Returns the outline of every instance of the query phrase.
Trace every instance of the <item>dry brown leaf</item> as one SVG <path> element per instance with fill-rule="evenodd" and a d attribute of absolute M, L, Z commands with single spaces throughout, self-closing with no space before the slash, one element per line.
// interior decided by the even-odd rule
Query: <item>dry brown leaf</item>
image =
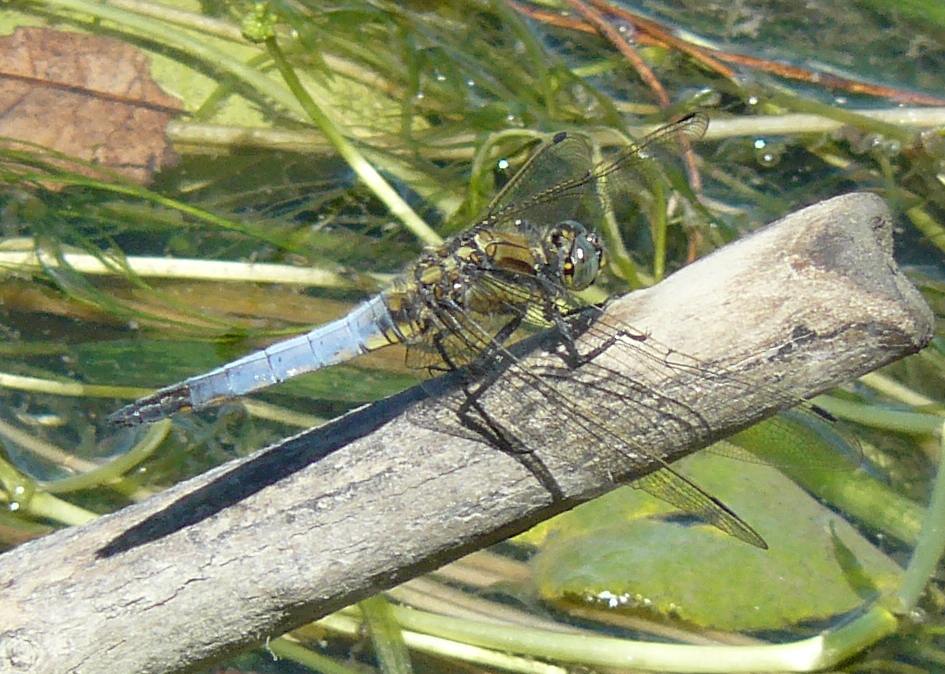
<path fill-rule="evenodd" d="M 105 166 L 139 183 L 147 183 L 156 170 L 174 163 L 178 159 L 165 138 L 165 125 L 183 109 L 177 99 L 164 93 L 151 77 L 148 56 L 135 47 L 114 39 L 44 28 L 20 27 L 11 35 L 0 39 L 0 135 L 40 145 L 73 157 Z M 69 170 L 94 176 L 94 169 L 70 163 Z"/>

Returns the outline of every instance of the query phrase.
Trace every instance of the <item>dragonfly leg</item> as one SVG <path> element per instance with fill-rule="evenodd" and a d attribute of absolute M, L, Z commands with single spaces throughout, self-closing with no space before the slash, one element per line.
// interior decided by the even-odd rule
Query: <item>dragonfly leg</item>
<path fill-rule="evenodd" d="M 563 357 L 566 365 L 570 368 L 577 368 L 593 359 L 596 354 L 581 355 L 577 348 L 573 332 L 570 327 L 557 310 L 551 310 L 551 319 L 560 338 L 560 342 L 564 347 Z"/>
<path fill-rule="evenodd" d="M 526 446 L 512 434 L 507 433 L 503 427 L 487 413 L 480 403 L 479 396 L 487 387 L 478 387 L 476 391 L 471 390 L 468 386 L 464 386 L 465 399 L 457 412 L 461 424 L 471 431 L 482 437 L 492 446 L 513 458 L 532 474 L 535 478 L 550 495 L 554 501 L 563 500 L 565 495 L 562 489 L 541 458 L 530 448 Z M 474 409 L 475 416 L 469 412 Z"/>
<path fill-rule="evenodd" d="M 472 364 L 475 369 L 475 363 L 488 363 L 494 359 L 501 358 L 506 349 L 505 343 L 521 325 L 524 318 L 520 315 L 513 315 L 508 322 L 499 329 L 492 337 L 488 338 L 487 344 L 479 353 L 474 360 Z"/>
<path fill-rule="evenodd" d="M 578 351 L 576 343 L 575 332 L 583 333 L 589 330 L 593 330 L 593 323 L 601 319 L 599 314 L 585 318 L 581 318 L 577 331 L 567 319 L 575 315 L 561 314 L 552 305 L 549 309 L 549 321 L 553 323 L 560 336 L 565 352 L 558 352 L 568 366 L 572 368 L 576 368 L 591 362 L 623 340 L 628 340 L 639 343 L 645 342 L 650 336 L 646 333 L 621 327 L 612 331 L 598 344 L 584 353 Z M 670 354 L 666 354 L 667 360 Z"/>
<path fill-rule="evenodd" d="M 488 442 L 509 453 L 520 454 L 530 451 L 527 447 L 516 448 L 499 424 L 492 419 L 481 405 L 479 399 L 484 392 L 495 383 L 501 370 L 497 368 L 486 368 L 482 378 L 477 381 L 475 391 L 468 380 L 463 383 L 464 400 L 456 411 L 457 415 L 463 426 L 484 437 Z M 443 343 L 442 335 L 435 335 L 432 341 L 435 348 L 447 369 L 452 370 L 458 369 Z M 484 423 L 475 420 L 470 413 L 473 408 Z M 476 360 L 489 359 L 488 355 L 484 352 Z"/>
<path fill-rule="evenodd" d="M 484 392 L 496 383 L 504 368 L 487 368 L 481 378 L 476 380 L 474 389 L 467 380 L 463 385 L 464 399 L 455 412 L 462 426 L 468 429 L 494 447 L 515 459 L 544 487 L 555 501 L 564 499 L 564 493 L 542 460 L 533 451 L 505 429 L 487 411 L 483 406 L 480 399 Z M 454 364 L 440 338 L 437 336 L 432 339 L 434 346 L 448 368 L 454 369 Z M 513 324 L 509 334 L 518 328 L 519 320 L 512 320 L 500 333 Z M 492 360 L 495 356 L 483 354 L 479 356 Z"/>
<path fill-rule="evenodd" d="M 616 343 L 619 337 L 619 333 L 610 336 L 588 352 L 583 354 L 577 348 L 576 332 L 584 333 L 589 328 L 596 317 L 581 318 L 573 325 L 568 319 L 573 319 L 579 314 L 580 310 L 562 313 L 558 304 L 553 301 L 546 301 L 543 308 L 544 318 L 554 326 L 564 350 L 556 352 L 570 369 L 575 369 L 592 361 Z M 554 287 L 548 287 L 545 294 L 550 298 L 555 296 Z M 578 327 L 577 332 L 574 326 Z"/>

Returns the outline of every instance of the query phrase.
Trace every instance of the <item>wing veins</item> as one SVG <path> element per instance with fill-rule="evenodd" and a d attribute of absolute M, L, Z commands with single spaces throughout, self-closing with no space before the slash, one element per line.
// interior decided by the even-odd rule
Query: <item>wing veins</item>
<path fill-rule="evenodd" d="M 572 412 L 567 417 L 567 421 L 576 421 L 583 431 L 595 438 L 595 446 L 607 446 L 611 440 L 631 451 L 617 451 L 632 462 L 636 462 L 634 456 L 644 457 L 660 467 L 649 475 L 651 481 L 639 487 L 656 497 L 699 517 L 722 531 L 754 546 L 764 548 L 768 547 L 761 536 L 724 504 L 674 469 L 665 459 L 642 447 L 628 443 L 623 434 L 613 429 L 605 422 L 597 421 L 576 401 L 566 399 L 541 377 L 525 369 L 516 356 L 509 351 L 505 345 L 496 341 L 474 321 L 465 321 L 465 328 L 454 332 L 457 337 L 469 343 L 481 353 L 480 345 L 484 344 L 506 363 L 506 371 L 523 385 L 517 388 L 518 395 L 534 394 L 543 396 L 536 401 L 538 405 L 559 404 Z M 477 342 L 468 342 L 468 336 L 471 332 L 477 334 Z M 458 317 L 451 312 L 446 312 L 453 321 Z"/>
<path fill-rule="evenodd" d="M 636 165 L 644 165 L 651 160 L 646 153 L 646 149 L 665 145 L 680 138 L 697 139 L 703 135 L 708 125 L 708 118 L 704 113 L 696 112 L 688 115 L 677 121 L 659 128 L 621 150 L 616 157 L 603 160 L 580 176 L 563 180 L 517 202 L 502 204 L 506 197 L 526 181 L 535 168 L 556 146 L 554 142 L 543 145 L 516 174 L 515 179 L 508 184 L 491 203 L 483 222 L 492 224 L 512 220 L 529 210 L 567 196 L 576 197 L 579 202 L 589 186 L 601 178 Z"/>

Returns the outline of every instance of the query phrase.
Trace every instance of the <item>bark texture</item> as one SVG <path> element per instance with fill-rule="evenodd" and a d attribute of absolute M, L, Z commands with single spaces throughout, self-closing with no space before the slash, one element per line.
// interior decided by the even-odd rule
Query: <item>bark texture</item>
<path fill-rule="evenodd" d="M 508 373 L 483 396 L 483 404 L 504 420 L 520 422 L 527 440 L 550 439 L 527 458 L 498 451 L 474 437 L 433 431 L 447 407 L 429 402 L 422 390 L 411 390 L 212 471 L 88 525 L 60 531 L 0 556 L 0 672 L 146 674 L 194 669 L 520 531 L 538 521 L 617 485 L 620 479 L 660 467 L 651 457 L 677 458 L 785 406 L 920 349 L 931 338 L 932 313 L 892 259 L 892 225 L 886 205 L 873 194 L 849 194 L 806 208 L 680 271 L 661 284 L 608 304 L 604 321 L 631 324 L 638 330 L 602 354 L 589 373 L 620 375 L 614 387 L 561 379 L 560 359 L 537 348 L 524 371 Z M 551 374 L 550 394 L 580 397 L 582 410 L 598 410 L 606 429 L 629 436 L 622 453 L 592 440 L 583 424 L 564 424 L 522 386 L 538 373 Z M 528 462 L 535 461 L 560 492 L 554 499 Z M 617 394 L 629 395 L 639 386 L 639 398 L 621 410 Z M 710 365 L 715 377 L 695 370 L 691 356 Z M 600 344 L 593 328 L 579 338 L 582 344 Z"/>

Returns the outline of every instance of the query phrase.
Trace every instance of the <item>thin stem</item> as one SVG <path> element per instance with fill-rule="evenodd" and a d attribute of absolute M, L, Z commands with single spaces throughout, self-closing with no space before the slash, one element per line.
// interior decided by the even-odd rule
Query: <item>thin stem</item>
<path fill-rule="evenodd" d="M 528 658 L 513 655 L 456 641 L 404 629 L 403 633 L 405 642 L 413 650 L 457 661 L 463 661 L 494 669 L 525 674 L 568 674 L 569 669 Z M 362 636 L 361 623 L 359 619 L 352 615 L 353 610 L 349 608 L 321 619 L 316 623 L 318 627 L 357 638 Z M 399 615 L 404 609 L 395 606 L 395 612 Z"/>
<path fill-rule="evenodd" d="M 71 526 L 78 526 L 92 521 L 98 518 L 97 514 L 70 503 L 51 494 L 38 492 L 29 500 L 28 511 L 32 516 L 57 522 Z"/>
<path fill-rule="evenodd" d="M 878 372 L 872 372 L 861 376 L 859 381 L 880 393 L 888 397 L 911 406 L 922 407 L 935 405 L 937 401 L 921 394 L 898 382 Z"/>
<path fill-rule="evenodd" d="M 138 387 L 124 387 L 109 385 L 102 385 L 86 384 L 74 381 L 61 381 L 28 376 L 4 372 L 0 372 L 0 387 L 29 392 L 74 397 L 119 397 L 125 395 L 136 397 L 149 391 L 146 389 Z"/>
<path fill-rule="evenodd" d="M 38 272 L 46 269 L 59 267 L 61 261 L 77 272 L 90 275 L 118 276 L 129 272 L 140 278 L 162 278 L 216 281 L 291 284 L 313 287 L 348 289 L 356 287 L 350 276 L 324 269 L 300 267 L 289 265 L 216 260 L 139 256 L 116 260 L 114 264 L 106 264 L 101 256 L 79 253 L 63 253 L 60 260 L 33 250 L 0 252 L 0 270 L 9 269 L 19 273 Z M 390 282 L 391 276 L 387 274 L 375 274 L 370 277 L 379 284 Z"/>
<path fill-rule="evenodd" d="M 818 396 L 815 400 L 816 404 L 832 414 L 840 418 L 874 428 L 913 435 L 930 435 L 940 432 L 942 419 L 939 415 L 883 409 L 874 406 L 827 396 Z"/>
<path fill-rule="evenodd" d="M 269 53 L 287 85 L 309 118 L 315 123 L 354 171 L 372 190 L 394 216 L 401 220 L 410 231 L 427 245 L 435 245 L 441 242 L 441 238 L 416 214 L 347 138 L 345 134 L 329 115 L 324 112 L 309 94 L 286 59 L 274 37 L 269 37 L 264 41 Z"/>
<path fill-rule="evenodd" d="M 667 108 L 672 104 L 667 92 L 648 65 L 623 34 L 608 21 L 600 11 L 579 0 L 565 0 L 569 5 L 587 21 L 593 25 L 624 57 L 631 65 L 643 81 L 654 93 L 661 108 Z"/>
<path fill-rule="evenodd" d="M 665 275 L 667 251 L 667 202 L 665 192 L 659 180 L 653 182 L 652 190 L 653 196 L 652 220 L 651 227 L 654 248 L 653 257 L 653 275 L 656 282 L 662 280 Z"/>
<path fill-rule="evenodd" d="M 411 674 L 413 670 L 408 650 L 404 640 L 402 631 L 394 616 L 387 598 L 382 593 L 363 600 L 358 604 L 373 644 L 376 657 L 384 674 Z"/>
<path fill-rule="evenodd" d="M 943 423 L 940 434 L 940 451 L 939 467 L 921 533 L 897 595 L 898 609 L 905 613 L 911 611 L 917 604 L 930 578 L 935 573 L 945 548 L 945 423 Z"/>
<path fill-rule="evenodd" d="M 894 631 L 897 625 L 896 619 L 885 609 L 876 607 L 854 621 L 811 638 L 790 643 L 752 646 L 701 646 L 629 641 L 612 637 L 566 634 L 539 629 L 459 619 L 398 607 L 393 607 L 401 623 L 406 628 L 489 648 L 593 666 L 628 667 L 657 671 L 715 672 L 808 671 L 831 666 Z"/>
<path fill-rule="evenodd" d="M 926 240 L 941 250 L 945 251 L 945 227 L 931 216 L 927 210 L 919 206 L 915 206 L 906 210 L 906 214 L 914 226 L 925 236 Z"/>
<path fill-rule="evenodd" d="M 121 484 L 122 477 L 136 466 L 149 458 L 164 441 L 171 429 L 171 423 L 167 420 L 163 420 L 150 426 L 145 434 L 130 451 L 124 453 L 107 463 L 77 475 L 53 481 L 39 483 L 37 488 L 47 493 L 64 493 L 93 488 L 100 485 L 116 486 L 133 500 L 141 500 L 153 494 L 150 489 L 136 488 L 127 483 Z"/>
<path fill-rule="evenodd" d="M 266 648 L 273 656 L 286 659 L 304 666 L 311 670 L 323 674 L 361 674 L 364 670 L 360 667 L 348 667 L 325 655 L 318 653 L 288 637 L 281 637 L 267 643 Z"/>

